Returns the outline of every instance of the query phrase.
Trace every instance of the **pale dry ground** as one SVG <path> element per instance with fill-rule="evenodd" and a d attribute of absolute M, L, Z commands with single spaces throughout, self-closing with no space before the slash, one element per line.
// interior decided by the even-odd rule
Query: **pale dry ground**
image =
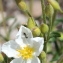
<path fill-rule="evenodd" d="M 22 24 L 26 24 L 28 19 L 27 16 L 23 15 L 23 14 L 19 9 L 16 4 L 14 0 L 3 0 L 4 13 L 3 13 L 5 18 L 9 16 L 11 16 L 16 17 L 14 18 L 9 19 L 9 23 L 8 21 L 9 27 L 15 19 L 15 18 L 17 19 L 17 23 Z M 34 0 L 33 5 L 32 13 L 31 13 L 33 17 L 37 17 L 41 16 L 42 12 L 41 14 L 41 7 L 40 0 Z M 9 39 L 15 39 L 16 37 L 16 35 L 18 31 L 16 28 L 15 30 L 13 30 L 10 37 L 12 37 Z M 1 27 L 0 29 L 0 33 L 4 35 L 6 35 L 4 28 Z M 48 59 L 46 60 L 51 60 L 52 56 L 53 55 L 48 55 L 47 57 Z M 60 4 L 62 8 L 63 6 L 63 0 L 60 0 Z M 0 14 L 0 22 L 3 20 L 1 15 L 1 11 Z M 59 15 L 56 17 L 62 17 L 63 16 L 60 12 Z M 27 0 L 26 2 L 29 7 L 29 1 Z M 7 27 L 7 29 L 6 32 L 8 29 Z M 1 40 L 1 42 L 2 42 L 2 41 Z"/>

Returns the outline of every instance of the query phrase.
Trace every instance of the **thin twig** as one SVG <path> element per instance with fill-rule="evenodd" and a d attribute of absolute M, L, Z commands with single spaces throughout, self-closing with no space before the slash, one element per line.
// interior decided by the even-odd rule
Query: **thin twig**
<path fill-rule="evenodd" d="M 41 5 L 42 9 L 43 21 L 45 24 L 46 22 L 46 18 L 45 9 L 45 5 L 44 0 L 41 0 Z"/>
<path fill-rule="evenodd" d="M 5 20 L 3 12 L 4 12 L 3 7 L 3 5 L 2 0 L 0 0 L 0 8 L 2 17 L 3 21 L 2 19 L 3 23 L 3 26 L 6 33 L 6 29 Z"/>

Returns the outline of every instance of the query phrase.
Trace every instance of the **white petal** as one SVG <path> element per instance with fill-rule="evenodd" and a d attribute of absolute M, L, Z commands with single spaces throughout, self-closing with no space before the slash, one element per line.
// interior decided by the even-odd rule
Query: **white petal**
<path fill-rule="evenodd" d="M 34 57 L 31 59 L 27 60 L 27 62 L 25 63 L 40 63 L 40 61 L 38 57 Z"/>
<path fill-rule="evenodd" d="M 12 41 L 9 41 L 9 43 L 11 47 L 12 48 L 16 50 L 16 49 L 20 49 L 20 47 L 14 40 L 10 40 Z"/>
<path fill-rule="evenodd" d="M 18 44 L 15 43 L 12 39 L 11 41 L 7 42 L 2 45 L 2 52 L 5 53 L 8 57 L 13 57 L 16 58 L 18 56 L 18 52 L 16 51 L 17 49 L 19 49 L 19 47 Z M 15 50 L 16 49 L 16 50 Z"/>
<path fill-rule="evenodd" d="M 33 57 L 33 58 L 26 60 L 25 60 L 21 58 L 17 58 L 11 61 L 10 63 L 40 63 L 40 61 L 38 57 Z"/>
<path fill-rule="evenodd" d="M 23 60 L 21 58 L 17 58 L 13 60 L 9 63 L 23 63 Z"/>
<path fill-rule="evenodd" d="M 33 42 L 32 48 L 33 47 L 35 51 L 35 55 L 38 56 L 40 56 L 38 55 L 42 52 L 44 44 L 44 38 L 40 37 L 42 38 L 39 37 L 34 38 L 31 39 Z"/>
<path fill-rule="evenodd" d="M 24 44 L 32 46 L 33 42 L 31 39 L 31 38 L 27 39 L 24 39 L 23 42 Z"/>
<path fill-rule="evenodd" d="M 30 37 L 29 39 L 23 38 L 22 39 L 20 38 L 16 39 L 15 38 L 16 43 L 20 45 L 20 47 L 23 47 L 27 45 L 31 45 L 32 43 L 32 41 Z"/>
<path fill-rule="evenodd" d="M 22 39 L 18 38 L 19 39 L 15 39 L 15 42 L 21 47 L 25 46 L 25 44 L 24 44 Z"/>
<path fill-rule="evenodd" d="M 18 33 L 17 33 L 16 37 L 25 38 L 32 38 L 33 36 L 31 31 L 29 31 L 31 30 L 23 26 L 21 26 Z"/>

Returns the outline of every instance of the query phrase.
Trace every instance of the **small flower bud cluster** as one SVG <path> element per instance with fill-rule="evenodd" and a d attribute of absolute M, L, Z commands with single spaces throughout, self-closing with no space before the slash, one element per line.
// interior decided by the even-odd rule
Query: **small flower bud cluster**
<path fill-rule="evenodd" d="M 43 23 L 43 24 L 40 25 L 40 27 L 36 25 L 35 20 L 34 22 L 33 18 L 30 17 L 28 20 L 27 25 L 28 28 L 31 29 L 32 32 L 34 36 L 41 36 L 39 35 L 47 33 L 49 29 L 48 25 Z"/>
<path fill-rule="evenodd" d="M 28 20 L 27 25 L 30 30 L 31 28 L 31 30 L 33 34 L 33 36 L 39 36 L 41 32 L 38 26 L 36 26 L 36 24 L 33 18 L 31 16 Z"/>
<path fill-rule="evenodd" d="M 48 1 L 52 6 L 55 10 L 58 10 L 63 13 L 63 11 L 62 11 L 60 6 L 58 2 L 55 0 L 48 0 Z"/>

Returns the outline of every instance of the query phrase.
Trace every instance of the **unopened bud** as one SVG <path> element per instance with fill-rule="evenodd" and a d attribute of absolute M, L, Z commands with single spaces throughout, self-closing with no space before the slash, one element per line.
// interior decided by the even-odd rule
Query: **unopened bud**
<path fill-rule="evenodd" d="M 0 54 L 0 62 L 3 62 L 4 60 L 4 59 L 1 53 Z"/>
<path fill-rule="evenodd" d="M 30 29 L 33 29 L 31 28 L 35 27 L 36 24 L 35 23 L 34 19 L 31 17 L 30 16 L 27 23 L 27 27 Z"/>
<path fill-rule="evenodd" d="M 58 10 L 63 13 L 63 11 L 62 11 L 60 6 L 58 2 L 55 0 L 48 0 L 48 1 L 52 6 L 55 10 Z"/>
<path fill-rule="evenodd" d="M 42 59 L 46 58 L 46 54 L 43 50 L 41 53 L 41 57 Z"/>
<path fill-rule="evenodd" d="M 45 12 L 47 17 L 53 16 L 54 11 L 53 7 L 49 4 L 48 3 L 45 9 Z"/>
<path fill-rule="evenodd" d="M 43 23 L 40 27 L 41 32 L 43 33 L 47 33 L 49 29 L 48 25 Z"/>
<path fill-rule="evenodd" d="M 25 2 L 21 0 L 15 0 L 18 6 L 21 10 L 26 11 L 27 10 L 27 6 Z"/>
<path fill-rule="evenodd" d="M 40 29 L 38 27 L 34 27 L 32 30 L 33 37 L 34 36 L 39 36 L 41 33 Z"/>

